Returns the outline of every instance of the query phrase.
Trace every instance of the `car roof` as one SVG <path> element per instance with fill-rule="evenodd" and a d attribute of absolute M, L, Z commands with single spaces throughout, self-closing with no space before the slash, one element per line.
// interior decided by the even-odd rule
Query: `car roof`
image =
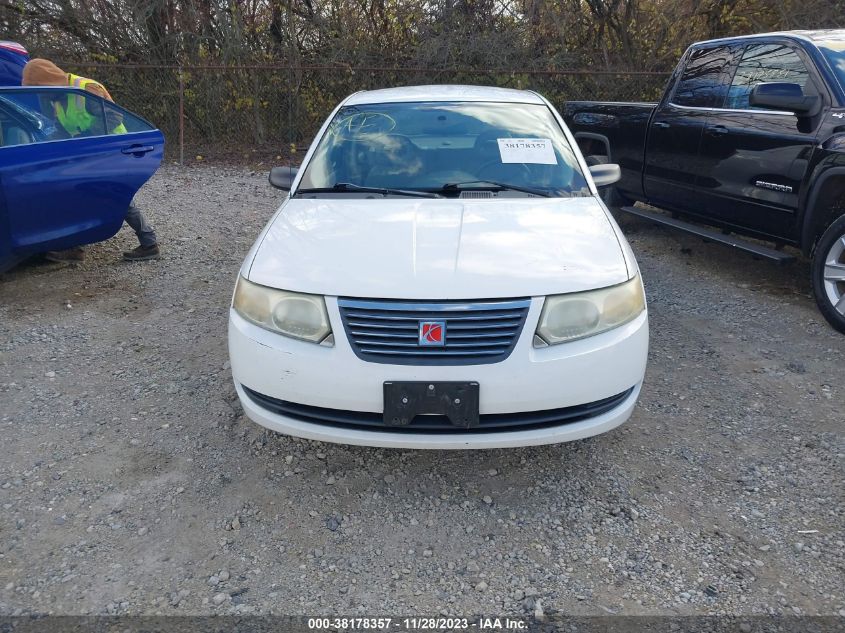
<path fill-rule="evenodd" d="M 19 55 L 26 56 L 29 54 L 25 47 L 20 44 L 16 42 L 6 40 L 2 40 L 0 43 L 0 49 L 11 51 Z"/>
<path fill-rule="evenodd" d="M 544 104 L 543 99 L 535 93 L 530 91 L 494 87 L 463 85 L 423 85 L 382 89 L 358 92 L 347 98 L 343 105 L 357 105 L 382 103 L 456 101 Z"/>
<path fill-rule="evenodd" d="M 719 43 L 723 42 L 726 43 L 736 41 L 738 42 L 752 40 L 759 38 L 785 37 L 797 40 L 802 40 L 814 45 L 832 41 L 845 41 L 845 29 L 821 29 L 819 30 L 798 30 L 773 32 L 715 39 L 695 43 L 695 47 L 701 44 Z"/>

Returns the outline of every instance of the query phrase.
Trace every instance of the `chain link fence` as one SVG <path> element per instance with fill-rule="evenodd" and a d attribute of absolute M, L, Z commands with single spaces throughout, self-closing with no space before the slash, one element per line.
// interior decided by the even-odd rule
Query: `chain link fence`
<path fill-rule="evenodd" d="M 71 72 L 96 79 L 105 85 L 118 103 L 154 123 L 166 136 L 168 158 L 182 161 L 203 160 L 276 160 L 304 152 L 325 118 L 341 99 L 356 91 L 396 86 L 451 83 L 483 85 L 536 90 L 561 109 L 566 100 L 648 101 L 658 99 L 668 78 L 668 73 L 576 70 L 442 70 L 427 68 L 404 68 L 255 65 L 225 66 L 217 65 L 173 66 L 69 63 L 62 67 Z"/>

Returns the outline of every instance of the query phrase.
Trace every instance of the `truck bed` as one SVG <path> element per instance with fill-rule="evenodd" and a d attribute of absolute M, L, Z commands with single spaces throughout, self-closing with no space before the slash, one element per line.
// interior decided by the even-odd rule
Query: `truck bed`
<path fill-rule="evenodd" d="M 604 156 L 608 162 L 620 164 L 622 172 L 622 178 L 617 186 L 620 192 L 627 193 L 633 198 L 642 196 L 642 176 L 644 156 L 649 121 L 657 103 L 636 102 L 626 103 L 579 101 L 565 103 L 563 114 L 566 123 L 575 136 L 585 157 L 596 156 Z"/>

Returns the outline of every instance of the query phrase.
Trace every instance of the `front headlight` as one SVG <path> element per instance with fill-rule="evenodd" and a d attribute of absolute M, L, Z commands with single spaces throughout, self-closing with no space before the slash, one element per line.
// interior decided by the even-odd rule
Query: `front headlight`
<path fill-rule="evenodd" d="M 628 281 L 618 285 L 598 290 L 546 297 L 535 338 L 535 347 L 542 347 L 566 342 L 594 335 L 622 325 L 634 319 L 645 309 L 645 297 L 639 274 Z"/>
<path fill-rule="evenodd" d="M 331 330 L 323 296 L 296 293 L 279 290 L 255 284 L 239 276 L 233 299 L 233 308 L 245 319 L 263 328 L 294 338 L 316 343 L 331 344 Z"/>

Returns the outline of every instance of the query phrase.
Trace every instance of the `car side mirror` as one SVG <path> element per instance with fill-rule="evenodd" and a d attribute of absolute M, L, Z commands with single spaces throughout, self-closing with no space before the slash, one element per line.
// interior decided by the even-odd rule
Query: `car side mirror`
<path fill-rule="evenodd" d="M 589 167 L 589 170 L 596 187 L 603 187 L 611 185 L 617 182 L 621 179 L 621 167 L 617 164 L 597 164 Z"/>
<path fill-rule="evenodd" d="M 290 191 L 293 182 L 298 172 L 298 168 L 290 166 L 284 167 L 274 167 L 270 170 L 269 177 L 269 181 L 272 186 L 283 191 Z"/>
<path fill-rule="evenodd" d="M 752 88 L 749 98 L 750 105 L 762 108 L 776 110 L 792 112 L 799 116 L 810 117 L 815 116 L 819 111 L 821 104 L 820 98 L 814 95 L 810 96 L 804 94 L 801 86 L 795 83 L 781 82 L 768 82 L 758 84 Z"/>

